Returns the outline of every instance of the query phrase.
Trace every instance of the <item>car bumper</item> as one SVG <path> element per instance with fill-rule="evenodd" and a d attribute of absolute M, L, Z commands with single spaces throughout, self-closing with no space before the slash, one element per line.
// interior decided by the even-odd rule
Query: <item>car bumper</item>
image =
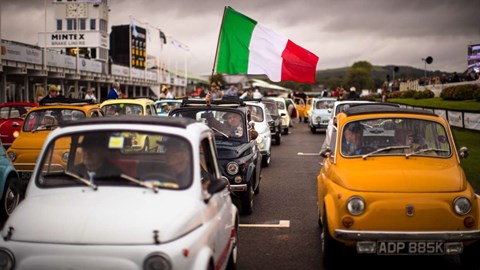
<path fill-rule="evenodd" d="M 480 230 L 462 231 L 433 231 L 429 232 L 425 231 L 391 231 L 387 232 L 383 231 L 365 231 L 347 230 L 337 229 L 334 231 L 334 235 L 337 239 L 344 240 L 351 240 L 355 241 L 370 240 L 435 240 L 456 241 L 475 240 L 480 239 Z"/>

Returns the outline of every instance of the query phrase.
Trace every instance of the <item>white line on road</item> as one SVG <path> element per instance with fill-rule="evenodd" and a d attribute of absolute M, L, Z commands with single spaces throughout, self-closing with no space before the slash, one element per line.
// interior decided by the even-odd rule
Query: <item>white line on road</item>
<path fill-rule="evenodd" d="M 282 228 L 289 228 L 290 226 L 290 221 L 288 220 L 280 220 L 278 224 L 239 224 L 239 227 L 265 227 Z"/>
<path fill-rule="evenodd" d="M 308 156 L 319 156 L 319 153 L 308 153 L 298 152 L 297 155 L 301 156 L 299 155 Z"/>

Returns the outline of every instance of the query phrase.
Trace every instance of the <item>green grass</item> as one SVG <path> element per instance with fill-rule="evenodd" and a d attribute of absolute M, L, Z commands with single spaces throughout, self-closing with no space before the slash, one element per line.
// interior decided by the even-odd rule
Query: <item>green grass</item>
<path fill-rule="evenodd" d="M 397 103 L 406 105 L 433 108 L 441 108 L 445 109 L 465 111 L 474 112 L 480 112 L 480 102 L 474 100 L 456 101 L 445 101 L 439 97 L 434 98 L 426 99 L 414 99 L 394 98 L 388 99 L 388 102 Z"/>
<path fill-rule="evenodd" d="M 458 149 L 463 146 L 467 147 L 469 150 L 469 156 L 465 159 L 461 159 L 461 165 L 464 170 L 468 180 L 477 191 L 480 191 L 480 176 L 479 172 L 480 156 L 480 132 L 476 132 L 454 128 L 453 133 L 455 141 L 456 146 Z"/>
<path fill-rule="evenodd" d="M 480 132 L 476 131 L 465 130 L 458 128 L 452 128 L 456 146 L 458 150 L 462 145 L 469 149 L 469 157 L 461 160 L 461 165 L 465 172 L 467 178 L 474 188 L 480 193 L 480 175 L 479 171 L 480 157 Z M 404 104 L 404 105 L 417 106 L 432 108 L 440 108 L 454 110 L 476 112 L 480 112 L 480 103 L 473 100 L 459 101 L 445 101 L 438 97 L 439 98 L 423 99 L 402 99 L 398 98 L 394 99 L 389 99 L 388 102 Z"/>

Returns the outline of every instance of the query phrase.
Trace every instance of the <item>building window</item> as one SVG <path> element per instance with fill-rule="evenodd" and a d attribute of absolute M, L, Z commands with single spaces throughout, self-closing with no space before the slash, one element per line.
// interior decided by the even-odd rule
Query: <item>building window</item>
<path fill-rule="evenodd" d="M 56 20 L 56 25 L 57 31 L 61 31 L 62 29 L 62 21 L 63 20 L 60 19 Z"/>
<path fill-rule="evenodd" d="M 108 31 L 107 27 L 108 29 L 108 22 L 106 20 L 102 19 L 100 19 L 100 31 L 106 32 Z"/>
<path fill-rule="evenodd" d="M 90 19 L 90 30 L 96 30 L 96 19 Z"/>
<path fill-rule="evenodd" d="M 82 18 L 80 19 L 79 20 L 80 30 L 86 30 L 86 19 Z"/>
<path fill-rule="evenodd" d="M 67 19 L 67 30 L 76 30 L 76 19 Z"/>

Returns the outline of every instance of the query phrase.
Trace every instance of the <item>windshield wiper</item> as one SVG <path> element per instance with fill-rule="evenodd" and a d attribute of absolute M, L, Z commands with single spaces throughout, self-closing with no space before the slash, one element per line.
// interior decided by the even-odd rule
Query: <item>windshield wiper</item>
<path fill-rule="evenodd" d="M 447 153 L 451 151 L 447 150 L 446 150 L 434 148 L 428 148 L 424 149 L 421 149 L 417 151 L 410 153 L 406 154 L 405 157 L 407 158 L 413 155 L 419 154 L 422 153 L 431 151 L 440 152 L 447 152 Z"/>
<path fill-rule="evenodd" d="M 121 173 L 123 174 L 117 175 L 112 175 L 97 177 L 95 177 L 95 180 L 99 180 L 118 179 L 118 178 L 123 179 L 129 181 L 138 185 L 141 186 L 151 189 L 156 193 L 158 192 L 158 188 L 150 183 L 146 183 L 128 175 Z"/>
<path fill-rule="evenodd" d="M 392 150 L 397 149 L 408 149 L 411 147 L 407 146 L 389 146 L 387 147 L 381 148 L 361 156 L 363 157 L 361 158 L 365 159 L 369 156 L 380 152 Z"/>
<path fill-rule="evenodd" d="M 65 175 L 71 176 L 73 178 L 86 185 L 90 187 L 94 190 L 96 191 L 98 189 L 96 185 L 90 181 L 86 179 L 81 177 L 78 175 L 68 171 L 64 171 Z"/>
<path fill-rule="evenodd" d="M 211 126 L 210 128 L 215 131 L 219 133 L 224 136 L 224 137 L 228 139 L 230 137 L 228 135 L 221 131 Z"/>

